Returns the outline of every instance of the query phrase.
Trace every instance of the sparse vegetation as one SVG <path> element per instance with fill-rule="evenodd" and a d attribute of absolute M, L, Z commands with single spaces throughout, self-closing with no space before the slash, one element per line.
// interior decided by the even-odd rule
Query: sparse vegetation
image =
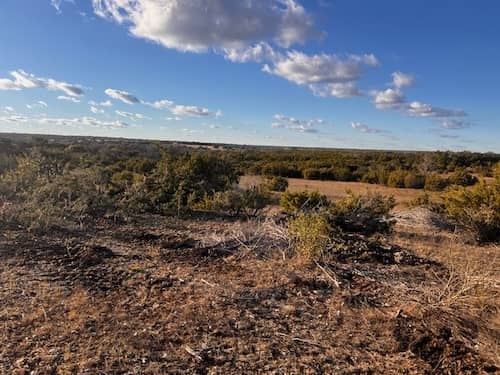
<path fill-rule="evenodd" d="M 457 226 L 457 229 L 470 236 L 475 240 L 479 242 L 483 242 L 496 241 L 500 240 L 500 184 L 488 185 L 481 183 L 470 189 L 459 187 L 454 188 L 442 195 L 442 206 L 445 217 Z"/>
<path fill-rule="evenodd" d="M 0 300 L 4 302 L 0 310 L 0 373 L 257 373 L 261 371 L 340 373 L 498 373 L 497 337 L 499 304 L 498 275 L 498 246 L 486 242 L 498 240 L 500 203 L 500 164 L 494 155 L 438 153 L 391 153 L 339 151 L 212 149 L 200 145 L 192 149 L 123 140 L 79 140 L 12 137 L 0 147 L 0 209 Z M 404 188 L 420 188 L 424 182 L 430 188 L 447 192 L 422 192 L 413 203 L 426 208 L 395 207 L 396 199 L 386 193 L 397 192 L 397 200 L 414 198 L 418 192 Z M 246 186 L 237 185 L 241 174 L 251 169 L 256 173 L 273 173 Z M 456 226 L 455 234 L 432 223 L 438 213 Z M 277 176 L 302 176 L 307 168 L 319 178 L 313 182 Z M 481 169 L 493 177 L 475 184 L 471 175 Z M 327 184 L 339 191 L 320 193 L 313 190 Z M 462 243 L 464 233 L 480 243 Z M 362 180 L 376 185 L 329 180 Z"/>

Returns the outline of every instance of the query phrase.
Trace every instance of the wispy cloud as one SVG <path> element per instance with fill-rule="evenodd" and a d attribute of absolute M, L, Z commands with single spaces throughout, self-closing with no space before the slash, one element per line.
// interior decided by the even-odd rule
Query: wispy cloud
<path fill-rule="evenodd" d="M 275 121 L 271 125 L 272 128 L 278 129 L 280 128 L 287 129 L 304 133 L 318 133 L 317 125 L 321 125 L 325 123 L 324 119 L 301 120 L 288 116 L 281 114 L 277 114 L 273 116 Z"/>
<path fill-rule="evenodd" d="M 0 90 L 12 90 L 19 91 L 25 89 L 44 88 L 56 91 L 61 91 L 66 95 L 73 97 L 83 96 L 84 92 L 80 85 L 73 84 L 48 78 L 38 77 L 19 69 L 20 70 L 11 71 L 10 74 L 13 78 L 0 78 Z"/>
<path fill-rule="evenodd" d="M 140 101 L 137 97 L 130 93 L 126 91 L 109 88 L 105 90 L 105 94 L 112 98 L 113 99 L 118 100 L 124 103 L 129 104 L 135 104 L 140 103 Z"/>

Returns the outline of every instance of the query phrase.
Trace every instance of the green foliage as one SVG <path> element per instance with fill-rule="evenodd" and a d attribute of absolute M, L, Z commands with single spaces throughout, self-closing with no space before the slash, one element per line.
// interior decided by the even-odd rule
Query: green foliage
<path fill-rule="evenodd" d="M 455 172 L 449 177 L 449 183 L 453 185 L 466 186 L 471 186 L 477 183 L 478 179 L 474 176 L 464 170 L 459 170 Z"/>
<path fill-rule="evenodd" d="M 500 184 L 488 185 L 481 183 L 469 189 L 462 187 L 456 187 L 447 192 L 442 195 L 442 205 L 445 216 L 461 230 L 478 242 L 488 242 L 500 240 Z"/>
<path fill-rule="evenodd" d="M 304 211 L 316 209 L 323 207 L 327 207 L 329 204 L 327 197 L 323 195 L 316 191 L 309 192 L 307 191 L 303 191 L 294 193 L 289 191 L 285 191 L 281 196 L 280 201 L 280 205 L 285 211 L 289 212 Z"/>
<path fill-rule="evenodd" d="M 330 243 L 330 236 L 332 229 L 325 215 L 318 212 L 300 212 L 297 216 L 289 221 L 288 226 L 288 232 L 294 244 L 295 251 L 300 257 L 310 261 L 319 260 L 326 251 L 328 246 Z"/>
<path fill-rule="evenodd" d="M 430 174 L 425 177 L 425 189 L 431 191 L 441 191 L 445 189 L 449 184 L 448 179 L 444 178 L 437 174 Z"/>
<path fill-rule="evenodd" d="M 417 173 L 409 172 L 405 175 L 404 182 L 404 188 L 420 189 L 424 187 L 425 185 L 425 177 Z"/>
<path fill-rule="evenodd" d="M 391 187 L 401 188 L 405 188 L 405 184 L 406 172 L 402 170 L 397 170 L 390 173 L 387 180 L 387 185 Z"/>
<path fill-rule="evenodd" d="M 267 190 L 260 187 L 253 187 L 243 190 L 233 190 L 222 192 L 218 192 L 210 196 L 205 196 L 203 200 L 193 205 L 194 209 L 209 211 L 227 214 L 233 216 L 239 216 L 243 214 L 247 216 L 255 216 L 270 203 L 271 199 L 270 193 Z"/>
<path fill-rule="evenodd" d="M 350 232 L 362 233 L 368 235 L 376 233 L 386 233 L 390 232 L 394 224 L 390 213 L 395 206 L 395 200 L 392 196 L 386 197 L 381 194 L 356 195 L 350 192 L 345 198 L 332 202 L 328 210 L 329 219 L 332 225 L 340 228 L 345 231 Z"/>
<path fill-rule="evenodd" d="M 265 187 L 267 187 L 270 191 L 283 192 L 289 187 L 288 179 L 279 176 L 275 176 L 273 177 L 271 176 L 266 178 L 264 182 Z"/>

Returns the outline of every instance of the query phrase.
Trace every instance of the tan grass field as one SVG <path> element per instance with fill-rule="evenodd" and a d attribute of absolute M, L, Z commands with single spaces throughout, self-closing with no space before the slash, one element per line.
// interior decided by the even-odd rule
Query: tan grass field
<path fill-rule="evenodd" d="M 412 200 L 418 196 L 424 190 L 414 189 L 409 189 L 393 188 L 380 185 L 357 182 L 327 181 L 311 180 L 303 179 L 289 178 L 289 190 L 295 192 L 307 190 L 310 191 L 317 191 L 331 199 L 338 199 L 344 197 L 348 191 L 358 194 L 365 194 L 369 192 L 374 193 L 381 193 L 385 195 L 393 195 L 398 203 L 398 208 L 403 208 Z M 240 180 L 240 187 L 247 188 L 259 184 L 263 181 L 261 176 L 242 176 Z"/>

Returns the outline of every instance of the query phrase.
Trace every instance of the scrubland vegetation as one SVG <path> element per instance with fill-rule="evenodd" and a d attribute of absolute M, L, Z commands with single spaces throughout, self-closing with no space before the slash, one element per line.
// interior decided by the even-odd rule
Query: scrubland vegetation
<path fill-rule="evenodd" d="M 63 374 L 68 373 L 328 373 L 387 374 L 416 373 L 473 374 L 498 372 L 499 295 L 498 284 L 500 225 L 500 156 L 492 154 L 298 150 L 261 150 L 203 145 L 153 144 L 141 141 L 4 136 L 0 138 L 0 298 L 4 303 L 0 310 L 0 368 L 3 373 Z M 406 209 L 395 211 L 397 198 L 376 193 L 363 194 L 347 191 L 342 198 L 332 199 L 316 191 L 291 191 L 287 177 L 347 181 L 362 181 L 399 188 L 426 189 Z M 259 183 L 244 188 L 237 184 L 243 174 L 263 174 Z"/>

